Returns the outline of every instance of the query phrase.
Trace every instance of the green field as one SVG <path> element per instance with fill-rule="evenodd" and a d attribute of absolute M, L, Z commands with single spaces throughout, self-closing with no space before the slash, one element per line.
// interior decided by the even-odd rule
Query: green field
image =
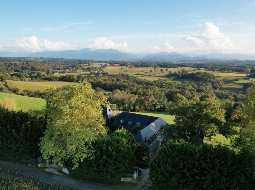
<path fill-rule="evenodd" d="M 12 94 L 10 93 L 4 93 L 0 92 L 0 104 L 3 105 L 1 106 L 6 105 L 6 107 L 12 110 L 19 111 L 24 111 L 24 112 L 28 111 L 32 111 L 43 110 L 46 106 L 46 101 L 40 98 L 36 98 L 24 96 Z"/>
<path fill-rule="evenodd" d="M 174 124 L 174 116 L 171 115 L 166 113 L 160 113 L 154 112 L 156 113 L 144 112 L 135 112 L 135 113 L 143 115 L 158 117 L 159 117 L 164 120 L 169 124 Z"/>
<path fill-rule="evenodd" d="M 121 66 L 117 65 L 115 66 L 108 66 L 104 68 L 104 71 L 108 73 L 109 74 L 114 74 L 112 75 L 119 74 L 124 74 L 146 80 L 153 81 L 163 79 L 165 79 L 165 76 L 170 72 L 177 72 L 181 70 L 185 70 L 189 71 L 194 70 L 193 68 L 189 67 L 179 67 L 175 68 L 153 67 L 143 67 L 125 66 Z"/>
<path fill-rule="evenodd" d="M 7 86 L 12 89 L 14 89 L 25 90 L 35 92 L 33 91 L 38 91 L 42 92 L 46 90 L 60 88 L 65 86 L 74 85 L 78 83 L 67 82 L 57 81 L 21 81 L 7 80 Z"/>

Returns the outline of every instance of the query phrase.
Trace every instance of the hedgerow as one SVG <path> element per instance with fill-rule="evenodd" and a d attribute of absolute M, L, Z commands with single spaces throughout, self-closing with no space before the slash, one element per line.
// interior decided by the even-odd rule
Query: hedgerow
<path fill-rule="evenodd" d="M 39 145 L 40 139 L 43 135 L 43 132 L 45 128 L 45 121 L 44 116 L 42 116 L 35 114 L 21 112 L 9 111 L 0 107 L 0 159 L 10 159 L 15 160 L 13 159 L 20 160 L 30 158 L 35 158 L 40 154 Z"/>
<path fill-rule="evenodd" d="M 119 183 L 121 178 L 129 173 L 133 172 L 136 163 L 135 154 L 136 144 L 134 138 L 128 131 L 124 130 L 118 130 L 110 135 L 98 139 L 92 144 L 91 149 L 91 154 L 90 158 L 85 159 L 79 166 L 79 168 L 75 169 L 71 174 L 77 178 L 96 181 L 107 183 Z"/>
<path fill-rule="evenodd" d="M 253 161 L 254 157 L 247 152 L 240 152 L 238 153 L 226 147 L 219 146 L 203 145 L 198 146 L 189 144 L 178 144 L 169 142 L 160 149 L 157 155 L 151 164 L 151 178 L 154 189 L 195 190 L 250 190 L 255 189 L 255 180 L 254 176 L 255 166 Z"/>

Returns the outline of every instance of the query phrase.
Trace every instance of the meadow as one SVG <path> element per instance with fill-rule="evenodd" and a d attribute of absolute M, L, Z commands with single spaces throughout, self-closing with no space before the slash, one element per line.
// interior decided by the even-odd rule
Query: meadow
<path fill-rule="evenodd" d="M 42 92 L 47 90 L 52 89 L 60 88 L 65 86 L 74 85 L 78 83 L 69 82 L 55 81 L 20 81 L 8 80 L 6 81 L 8 88 L 13 89 L 17 89 L 22 91 L 25 90 L 33 92 L 37 91 Z"/>
<path fill-rule="evenodd" d="M 46 102 L 44 99 L 31 97 L 18 95 L 10 93 L 6 93 L 0 92 L 0 105 L 2 105 L 2 106 L 15 111 L 25 111 L 23 112 L 32 111 L 38 111 L 43 110 L 46 106 Z"/>

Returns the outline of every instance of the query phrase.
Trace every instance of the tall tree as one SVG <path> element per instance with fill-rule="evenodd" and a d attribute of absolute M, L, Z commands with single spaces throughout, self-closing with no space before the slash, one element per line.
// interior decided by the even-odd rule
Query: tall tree
<path fill-rule="evenodd" d="M 247 97 L 244 103 L 244 110 L 243 108 L 246 120 L 245 118 L 246 123 L 245 121 L 243 128 L 241 130 L 240 138 L 241 142 L 240 142 L 243 147 L 244 148 L 250 151 L 254 152 L 255 150 L 255 88 L 253 88 L 249 90 Z"/>
<path fill-rule="evenodd" d="M 175 110 L 176 120 L 176 127 L 179 131 L 179 135 L 184 139 L 192 143 L 199 144 L 203 143 L 204 137 L 210 137 L 214 135 L 218 132 L 219 127 L 224 123 L 224 110 L 221 106 L 220 102 L 213 96 L 206 97 L 201 97 L 200 100 L 190 104 L 184 104 Z"/>
<path fill-rule="evenodd" d="M 44 136 L 41 142 L 41 151 L 44 159 L 52 161 L 59 164 L 63 164 L 67 162 L 73 167 L 77 167 L 79 163 L 83 161 L 84 158 L 90 155 L 87 147 L 97 137 L 106 133 L 106 130 L 104 126 L 104 121 L 101 109 L 106 100 L 104 96 L 95 92 L 88 83 L 81 85 L 71 86 L 61 89 L 53 91 L 47 102 L 47 112 L 48 126 Z"/>

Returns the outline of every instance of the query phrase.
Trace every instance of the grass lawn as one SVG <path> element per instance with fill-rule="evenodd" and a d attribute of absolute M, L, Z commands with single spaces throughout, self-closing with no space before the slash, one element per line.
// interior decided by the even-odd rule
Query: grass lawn
<path fill-rule="evenodd" d="M 11 106 L 11 109 L 13 109 L 16 111 L 38 111 L 44 109 L 46 106 L 46 102 L 44 99 L 38 98 L 29 97 L 25 96 L 17 95 L 9 93 L 4 93 L 0 92 L 0 104 L 7 104 Z"/>
<path fill-rule="evenodd" d="M 21 90 L 36 91 L 40 91 L 42 92 L 49 89 L 53 89 L 60 88 L 64 86 L 79 84 L 77 83 L 68 82 L 56 81 L 21 81 L 7 80 L 7 84 L 9 88 L 12 88 Z"/>
<path fill-rule="evenodd" d="M 174 124 L 174 116 L 171 115 L 166 113 L 162 113 L 154 112 L 156 113 L 144 112 L 136 112 L 134 113 L 145 115 L 157 117 L 159 117 L 164 120 L 169 124 Z"/>

